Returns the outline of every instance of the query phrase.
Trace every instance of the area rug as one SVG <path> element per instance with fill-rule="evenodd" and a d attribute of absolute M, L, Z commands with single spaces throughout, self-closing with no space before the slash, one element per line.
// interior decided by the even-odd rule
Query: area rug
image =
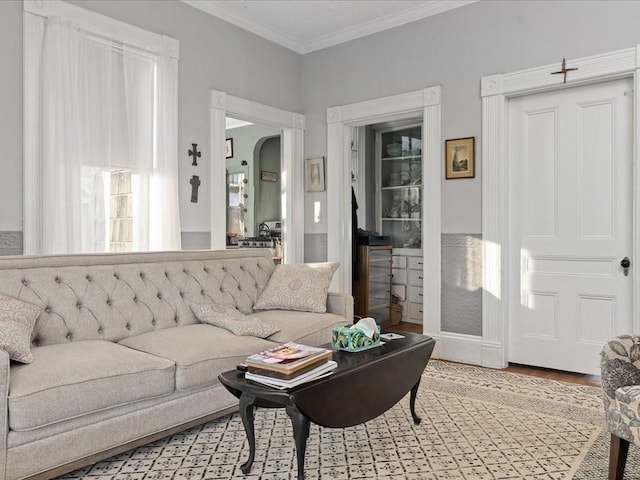
<path fill-rule="evenodd" d="M 384 415 L 363 425 L 345 429 L 329 429 L 312 425 L 306 453 L 305 479 L 418 479 L 422 480 L 577 479 L 603 479 L 607 477 L 608 437 L 603 422 L 603 405 L 599 388 L 566 383 L 453 363 L 432 360 L 422 378 L 416 404 L 422 423 L 413 425 L 407 397 Z M 244 431 L 238 414 L 231 415 L 136 449 L 66 475 L 61 478 L 153 480 L 204 479 L 292 480 L 298 477 L 290 420 L 283 410 L 258 409 L 256 415 L 256 459 L 249 474 L 243 475 L 238 466 L 249 456 Z M 632 447 L 627 466 L 626 480 L 640 479 L 640 457 Z"/>

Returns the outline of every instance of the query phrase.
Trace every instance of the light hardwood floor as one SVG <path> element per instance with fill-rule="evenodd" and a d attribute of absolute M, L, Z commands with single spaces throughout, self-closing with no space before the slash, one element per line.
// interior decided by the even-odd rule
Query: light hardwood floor
<path fill-rule="evenodd" d="M 595 375 L 588 375 L 568 372 L 544 368 L 515 364 L 510 364 L 505 370 L 510 372 L 528 375 L 550 379 L 593 386 L 600 387 L 600 377 Z M 410 323 L 402 322 L 398 325 L 390 326 L 389 329 L 396 331 L 407 331 L 417 333 L 422 333 L 422 325 Z"/>

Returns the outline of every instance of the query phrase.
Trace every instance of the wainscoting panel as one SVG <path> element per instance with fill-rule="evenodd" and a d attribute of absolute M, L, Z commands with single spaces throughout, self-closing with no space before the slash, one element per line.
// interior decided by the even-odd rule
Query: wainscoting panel
<path fill-rule="evenodd" d="M 0 255 L 21 255 L 23 252 L 23 236 L 22 232 L 18 231 L 0 231 Z"/>
<path fill-rule="evenodd" d="M 327 234 L 305 234 L 304 239 L 304 262 L 323 262 L 327 261 Z"/>
<path fill-rule="evenodd" d="M 194 250 L 211 249 L 211 236 L 210 232 L 182 232 L 181 235 L 182 246 L 182 250 Z"/>
<path fill-rule="evenodd" d="M 482 238 L 480 234 L 442 234 L 442 331 L 461 334 L 482 336 Z"/>

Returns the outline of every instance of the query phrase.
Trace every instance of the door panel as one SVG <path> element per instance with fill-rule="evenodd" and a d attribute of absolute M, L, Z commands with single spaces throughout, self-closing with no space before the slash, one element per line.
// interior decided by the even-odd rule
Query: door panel
<path fill-rule="evenodd" d="M 624 276 L 618 262 L 632 252 L 632 83 L 626 79 L 517 98 L 509 101 L 509 135 L 510 223 L 511 255 L 519 269 L 510 273 L 513 295 L 518 298 L 510 312 L 509 335 L 509 361 L 585 373 L 599 373 L 599 351 L 606 340 L 617 334 L 631 332 L 631 278 Z"/>

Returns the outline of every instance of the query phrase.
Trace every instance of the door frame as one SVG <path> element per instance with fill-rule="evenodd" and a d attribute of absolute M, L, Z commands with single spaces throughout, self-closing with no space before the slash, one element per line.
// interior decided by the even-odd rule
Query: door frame
<path fill-rule="evenodd" d="M 569 73 L 565 85 L 561 76 L 550 74 L 558 69 L 558 63 L 510 73 L 481 77 L 482 115 L 482 213 L 483 235 L 483 315 L 481 354 L 481 364 L 488 367 L 503 368 L 508 365 L 509 327 L 509 316 L 513 302 L 518 301 L 518 294 L 510 289 L 509 275 L 513 270 L 516 261 L 510 253 L 515 249 L 511 244 L 509 225 L 509 203 L 508 193 L 509 163 L 507 158 L 508 112 L 510 98 L 622 78 L 632 78 L 634 91 L 633 106 L 633 168 L 632 232 L 633 240 L 632 263 L 631 268 L 633 333 L 640 333 L 640 296 L 635 279 L 640 273 L 640 247 L 638 243 L 640 236 L 640 171 L 637 163 L 640 134 L 640 45 L 630 48 L 593 56 L 567 60 L 567 64 L 578 69 Z"/>
<path fill-rule="evenodd" d="M 328 144 L 327 149 L 327 257 L 329 261 L 339 262 L 341 266 L 335 273 L 330 290 L 351 293 L 352 266 L 351 185 L 350 141 L 352 128 L 381 122 L 420 116 L 423 123 L 423 157 L 422 161 L 423 175 L 422 234 L 423 256 L 429 260 L 424 262 L 423 332 L 436 336 L 440 335 L 441 315 L 441 193 L 442 165 L 441 114 L 441 86 L 434 86 L 425 89 L 327 109 Z"/>
<path fill-rule="evenodd" d="M 226 205 L 226 160 L 225 155 L 226 115 L 256 123 L 273 126 L 281 130 L 282 171 L 281 176 L 283 251 L 285 263 L 304 263 L 304 208 L 294 208 L 304 203 L 304 140 L 305 116 L 299 113 L 291 112 L 237 97 L 215 90 L 210 90 L 210 140 L 211 150 L 210 161 L 211 203 L 210 225 L 212 249 L 226 249 L 226 208 L 213 208 L 217 205 Z"/>

